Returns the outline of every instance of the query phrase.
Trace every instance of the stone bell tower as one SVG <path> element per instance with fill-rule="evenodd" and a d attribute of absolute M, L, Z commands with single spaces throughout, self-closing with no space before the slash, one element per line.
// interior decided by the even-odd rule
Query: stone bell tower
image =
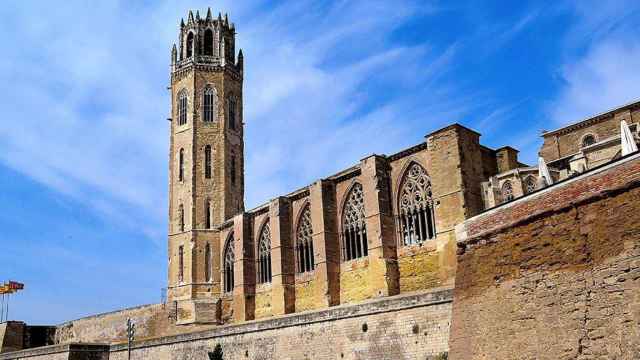
<path fill-rule="evenodd" d="M 214 19 L 209 8 L 205 18 L 190 11 L 186 22 L 181 20 L 179 32 L 178 45 L 173 45 L 171 56 L 171 120 L 169 162 L 169 242 L 168 300 L 176 309 L 178 324 L 215 322 L 214 310 L 220 294 L 220 242 L 217 227 L 237 213 L 244 211 L 243 100 L 242 94 L 243 74 L 243 55 L 241 50 L 236 57 L 234 24 L 220 14 Z"/>

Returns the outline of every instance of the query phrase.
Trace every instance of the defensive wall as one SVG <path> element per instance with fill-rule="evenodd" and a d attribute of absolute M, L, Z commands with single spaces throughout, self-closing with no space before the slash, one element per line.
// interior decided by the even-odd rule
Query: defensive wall
<path fill-rule="evenodd" d="M 457 227 L 458 260 L 450 339 L 450 359 L 639 359 L 640 353 L 640 155 L 636 153 L 473 217 Z"/>

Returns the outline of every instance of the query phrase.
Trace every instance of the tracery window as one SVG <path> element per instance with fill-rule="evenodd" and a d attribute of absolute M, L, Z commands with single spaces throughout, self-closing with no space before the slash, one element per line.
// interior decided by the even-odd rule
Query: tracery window
<path fill-rule="evenodd" d="M 296 254 L 297 272 L 302 273 L 314 270 L 315 266 L 314 261 L 314 253 L 312 237 L 312 227 L 310 206 L 306 205 L 300 217 L 296 231 Z"/>
<path fill-rule="evenodd" d="M 210 179 L 212 176 L 212 150 L 211 145 L 206 145 L 205 148 L 205 177 L 206 179 Z"/>
<path fill-rule="evenodd" d="M 178 179 L 181 183 L 184 179 L 184 149 L 181 148 L 179 151 L 179 168 Z"/>
<path fill-rule="evenodd" d="M 592 145 L 596 143 L 596 139 L 594 135 L 592 134 L 586 134 L 582 139 L 582 147 L 586 147 Z"/>
<path fill-rule="evenodd" d="M 403 245 L 417 244 L 429 239 L 432 239 L 436 237 L 434 206 L 430 180 L 424 168 L 418 164 L 414 163 L 407 170 L 399 195 L 400 229 L 401 227 Z"/>
<path fill-rule="evenodd" d="M 210 200 L 207 200 L 205 204 L 205 228 L 207 229 L 211 229 L 212 222 L 212 218 L 211 214 L 212 210 L 211 208 L 211 204 Z"/>
<path fill-rule="evenodd" d="M 191 32 L 190 32 L 187 37 L 186 44 L 187 44 L 187 48 L 186 50 L 187 52 L 186 57 L 189 58 L 193 55 L 194 45 L 194 34 Z"/>
<path fill-rule="evenodd" d="M 503 202 L 507 202 L 512 200 L 514 199 L 513 190 L 511 182 L 507 180 L 503 183 L 501 191 Z"/>
<path fill-rule="evenodd" d="M 271 265 L 271 240 L 270 231 L 268 223 L 263 226 L 263 227 L 260 233 L 259 238 L 258 244 L 257 269 L 257 284 L 270 283 L 272 278 Z"/>
<path fill-rule="evenodd" d="M 217 98 L 216 90 L 212 87 L 208 87 L 204 90 L 203 99 L 203 120 L 206 122 L 211 122 L 215 121 L 216 108 Z"/>
<path fill-rule="evenodd" d="M 178 279 L 181 283 L 184 279 L 184 246 L 180 245 L 178 249 L 178 264 L 179 268 L 178 269 Z"/>
<path fill-rule="evenodd" d="M 212 280 L 211 277 L 211 248 L 209 243 L 207 243 L 205 247 L 205 278 L 208 283 Z"/>
<path fill-rule="evenodd" d="M 187 111 L 188 99 L 187 92 L 184 90 L 179 93 L 178 100 L 178 125 L 185 125 L 187 122 Z"/>
<path fill-rule="evenodd" d="M 342 244 L 342 249 L 343 259 L 346 261 L 366 256 L 368 255 L 367 235 L 366 231 L 364 207 L 364 199 L 362 185 L 357 182 L 352 188 L 349 193 L 343 209 Z"/>
<path fill-rule="evenodd" d="M 537 187 L 535 178 L 532 176 L 530 175 L 526 177 L 524 183 L 524 187 L 527 194 L 535 191 Z"/>
<path fill-rule="evenodd" d="M 207 55 L 212 56 L 213 54 L 213 32 L 211 29 L 207 29 L 204 34 L 204 55 Z"/>
<path fill-rule="evenodd" d="M 224 250 L 224 263 L 223 272 L 224 292 L 228 293 L 233 291 L 234 283 L 234 263 L 235 259 L 234 250 L 234 240 L 233 233 L 231 233 L 228 238 L 227 243 Z"/>

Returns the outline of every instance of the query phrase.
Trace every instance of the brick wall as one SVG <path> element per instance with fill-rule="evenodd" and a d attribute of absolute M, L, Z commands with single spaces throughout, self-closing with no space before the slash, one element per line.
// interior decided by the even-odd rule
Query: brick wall
<path fill-rule="evenodd" d="M 468 220 L 457 229 L 459 248 L 455 295 L 453 306 L 450 359 L 637 359 L 640 352 L 640 177 L 640 155 L 635 155 L 533 194 Z"/>

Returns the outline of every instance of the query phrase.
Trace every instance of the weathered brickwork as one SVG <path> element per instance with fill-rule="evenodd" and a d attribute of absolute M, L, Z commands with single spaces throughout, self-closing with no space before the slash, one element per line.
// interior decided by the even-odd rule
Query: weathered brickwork
<path fill-rule="evenodd" d="M 585 174 L 469 220 L 458 228 L 460 245 L 452 321 L 450 359 L 637 359 L 640 352 L 640 193 L 640 156 L 634 156 Z"/>

